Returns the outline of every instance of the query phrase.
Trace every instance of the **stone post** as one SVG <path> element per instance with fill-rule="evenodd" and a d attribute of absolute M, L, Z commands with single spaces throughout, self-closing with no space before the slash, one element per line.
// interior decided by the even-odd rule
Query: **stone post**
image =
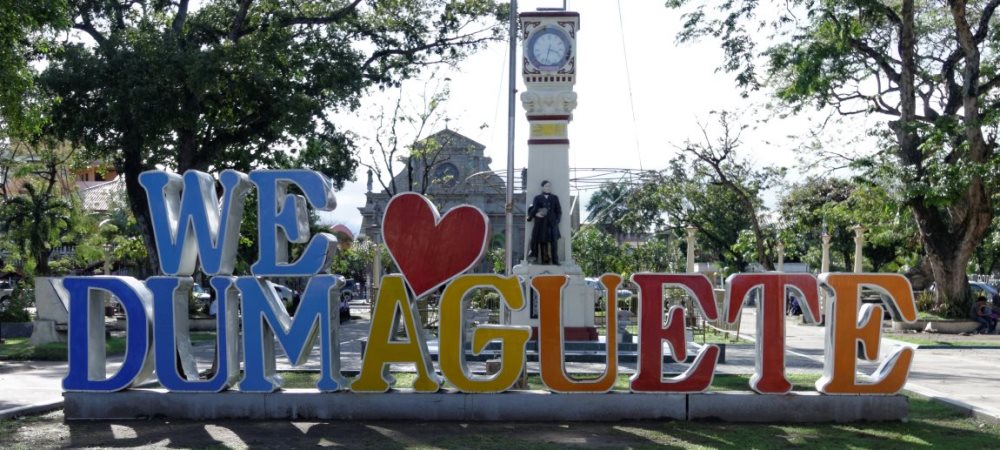
<path fill-rule="evenodd" d="M 695 227 L 690 225 L 686 228 L 687 234 L 687 244 L 686 267 L 686 272 L 690 273 L 694 272 L 695 256 L 694 250 L 696 243 L 696 238 L 695 233 L 699 230 Z"/>
<path fill-rule="evenodd" d="M 863 271 L 863 254 L 862 250 L 864 243 L 864 236 L 865 228 L 859 224 L 852 228 L 855 233 L 855 241 L 854 264 L 854 273 L 860 273 Z"/>
<path fill-rule="evenodd" d="M 824 230 L 821 236 L 822 242 L 822 255 L 820 273 L 824 273 L 829 272 L 830 266 L 830 244 L 831 236 Z"/>
<path fill-rule="evenodd" d="M 778 256 L 778 260 L 776 268 L 777 272 L 784 272 L 783 264 L 784 266 L 784 252 L 785 248 L 783 243 L 779 242 L 776 247 Z"/>

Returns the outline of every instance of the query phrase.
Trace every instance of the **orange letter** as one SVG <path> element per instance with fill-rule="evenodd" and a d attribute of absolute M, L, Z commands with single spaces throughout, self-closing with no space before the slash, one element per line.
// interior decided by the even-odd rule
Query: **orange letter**
<path fill-rule="evenodd" d="M 686 360 L 686 349 L 684 307 L 673 305 L 667 314 L 668 320 L 666 326 L 663 325 L 663 292 L 665 285 L 682 288 L 695 299 L 703 315 L 710 320 L 717 320 L 718 314 L 711 285 L 707 277 L 702 274 L 663 274 L 641 273 L 635 274 L 630 279 L 639 286 L 639 360 L 636 374 L 631 377 L 631 390 L 635 392 L 702 392 L 711 385 L 720 350 L 716 345 L 704 345 L 691 366 L 683 374 L 668 380 L 663 380 L 662 367 L 662 342 L 666 341 L 675 360 L 682 363 Z"/>
<path fill-rule="evenodd" d="M 531 284 L 538 293 L 538 358 L 541 365 L 542 384 L 555 392 L 606 392 L 612 389 L 618 376 L 618 342 L 615 334 L 617 323 L 613 309 L 608 312 L 607 365 L 602 376 L 595 380 L 582 381 L 574 379 L 566 374 L 565 359 L 563 355 L 562 300 L 562 289 L 569 277 L 562 275 L 541 275 L 531 279 Z M 614 293 L 623 280 L 620 275 L 606 274 L 600 278 L 608 292 L 608 305 L 618 304 Z"/>
<path fill-rule="evenodd" d="M 820 281 L 831 288 L 834 294 L 829 300 L 827 310 L 826 341 L 824 375 L 816 383 L 817 390 L 826 394 L 893 394 L 902 389 L 907 379 L 914 352 L 912 347 L 899 348 L 883 361 L 875 372 L 871 383 L 858 383 L 856 377 L 858 352 L 857 343 L 861 343 L 864 350 L 862 357 L 873 362 L 878 356 L 884 310 L 881 305 L 861 304 L 861 287 L 873 289 L 888 296 L 886 303 L 895 319 L 913 323 L 916 319 L 916 308 L 910 283 L 904 276 L 896 274 L 872 274 L 826 273 L 820 275 Z"/>
<path fill-rule="evenodd" d="M 547 275 L 537 276 L 532 279 L 532 285 L 539 295 L 539 357 L 541 368 L 540 374 L 543 384 L 553 391 L 566 393 L 579 392 L 606 392 L 612 389 L 617 377 L 617 345 L 615 308 L 617 287 L 621 284 L 621 276 L 612 274 L 605 274 L 600 279 L 608 292 L 607 343 L 607 366 L 603 375 L 599 379 L 585 381 L 574 379 L 565 373 L 561 301 L 563 289 L 569 277 L 563 275 Z"/>
<path fill-rule="evenodd" d="M 757 304 L 757 315 L 755 372 L 750 381 L 750 387 L 757 392 L 783 394 L 791 391 L 792 386 L 785 376 L 785 330 L 786 290 L 796 290 L 804 299 L 800 302 L 805 318 L 812 323 L 818 322 L 819 315 L 818 288 L 816 279 L 810 274 L 762 273 L 758 274 L 736 274 L 729 277 L 726 282 L 726 297 L 727 323 L 735 323 L 740 314 L 747 294 L 754 288 L 761 287 L 763 292 Z"/>

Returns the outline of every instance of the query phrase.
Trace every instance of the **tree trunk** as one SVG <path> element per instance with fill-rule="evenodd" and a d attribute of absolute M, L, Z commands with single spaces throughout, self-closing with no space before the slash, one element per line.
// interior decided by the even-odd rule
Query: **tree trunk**
<path fill-rule="evenodd" d="M 147 251 L 146 271 L 150 274 L 160 274 L 160 269 L 157 248 L 155 244 L 155 238 L 153 233 L 151 216 L 145 191 L 139 183 L 138 177 L 141 172 L 146 169 L 141 160 L 141 145 L 136 148 L 126 149 L 123 174 L 125 181 L 126 192 L 132 213 L 141 231 L 143 240 Z"/>
<path fill-rule="evenodd" d="M 972 302 L 965 269 L 965 264 L 953 258 L 949 259 L 927 255 L 934 278 L 937 294 L 935 301 L 938 313 L 947 317 L 960 318 L 967 316 Z"/>

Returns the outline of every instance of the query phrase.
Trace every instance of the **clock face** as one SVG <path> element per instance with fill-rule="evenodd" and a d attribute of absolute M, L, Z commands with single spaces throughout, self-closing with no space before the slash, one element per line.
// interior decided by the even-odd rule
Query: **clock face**
<path fill-rule="evenodd" d="M 566 34 L 561 28 L 551 26 L 542 29 L 531 36 L 528 41 L 526 52 L 529 60 L 533 65 L 542 70 L 550 71 L 554 71 L 562 67 L 569 59 L 571 52 L 571 44 L 570 40 Z"/>
<path fill-rule="evenodd" d="M 444 163 L 437 166 L 434 170 L 434 178 L 436 182 L 447 187 L 452 187 L 458 184 L 459 170 L 454 164 L 448 163 Z"/>

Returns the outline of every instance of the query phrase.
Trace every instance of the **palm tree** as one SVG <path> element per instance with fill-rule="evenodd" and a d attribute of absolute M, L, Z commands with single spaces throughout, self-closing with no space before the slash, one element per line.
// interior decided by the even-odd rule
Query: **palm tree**
<path fill-rule="evenodd" d="M 626 183 L 605 183 L 591 198 L 586 207 L 588 214 L 588 221 L 592 223 L 600 230 L 613 236 L 618 237 L 626 233 L 620 219 L 628 212 L 627 197 L 631 190 Z"/>
<path fill-rule="evenodd" d="M 55 246 L 59 244 L 71 225 L 72 207 L 66 200 L 53 196 L 47 190 L 40 190 L 30 183 L 26 183 L 21 194 L 7 199 L 0 211 L 0 229 L 25 260 L 32 259 L 36 262 L 35 274 L 42 276 L 50 275 L 49 258 Z"/>

